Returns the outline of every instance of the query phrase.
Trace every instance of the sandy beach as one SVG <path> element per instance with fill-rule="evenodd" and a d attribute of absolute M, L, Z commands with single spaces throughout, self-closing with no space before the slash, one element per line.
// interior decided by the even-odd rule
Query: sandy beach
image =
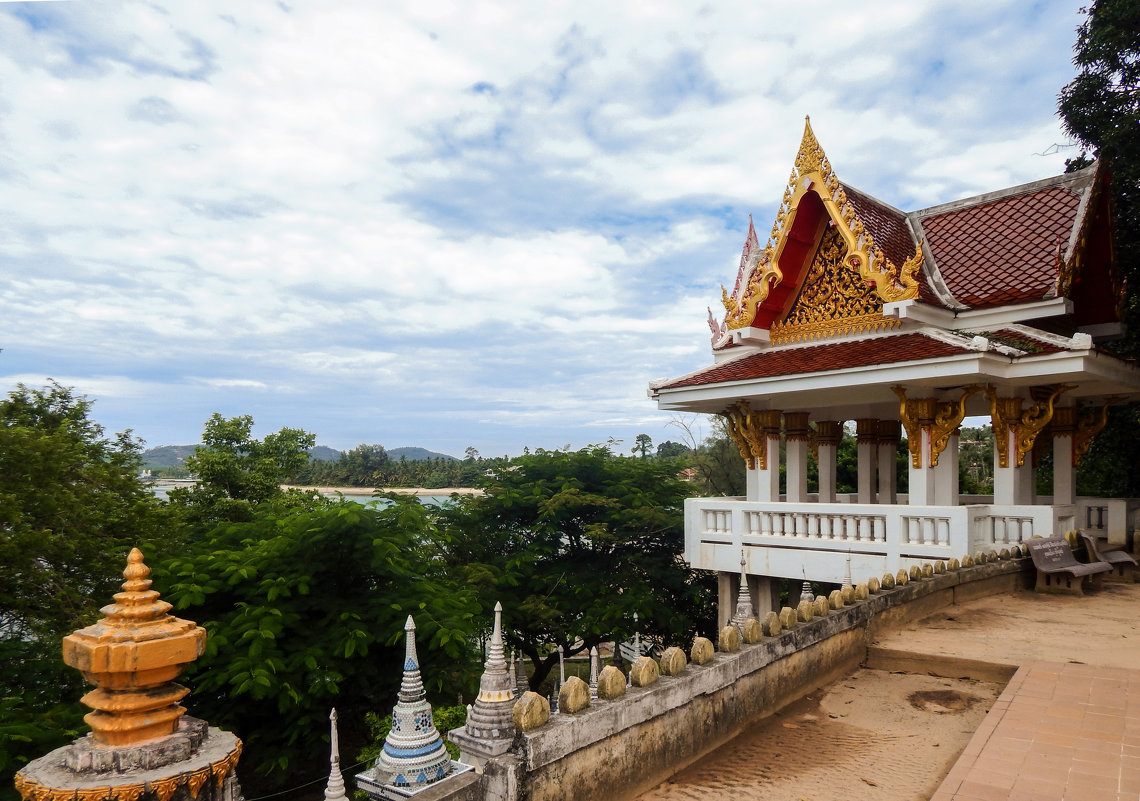
<path fill-rule="evenodd" d="M 312 486 L 282 485 L 282 489 L 295 489 L 316 491 L 322 494 L 340 493 L 344 495 L 363 496 L 369 496 L 378 491 L 421 496 L 445 496 L 454 494 L 463 495 L 482 495 L 484 491 L 474 488 L 456 487 L 436 488 L 432 489 L 419 487 L 413 488 L 358 487 Z"/>

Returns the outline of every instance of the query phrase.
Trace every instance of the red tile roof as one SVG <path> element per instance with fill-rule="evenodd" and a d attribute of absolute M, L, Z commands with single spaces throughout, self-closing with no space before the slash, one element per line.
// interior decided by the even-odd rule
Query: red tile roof
<path fill-rule="evenodd" d="M 825 344 L 817 344 L 762 352 L 713 366 L 660 386 L 659 389 L 671 389 L 787 375 L 802 374 L 881 364 L 908 362 L 936 358 L 972 352 L 968 348 L 954 345 L 917 333 Z"/>
<path fill-rule="evenodd" d="M 1045 299 L 1053 296 L 1057 274 L 1056 256 L 1058 245 L 1067 246 L 1080 201 L 1078 194 L 1062 186 L 1055 185 L 1021 194 L 924 216 L 919 212 L 921 225 L 938 270 L 952 295 L 970 308 L 986 308 Z"/>
<path fill-rule="evenodd" d="M 1004 329 L 981 334 L 991 341 L 1016 348 L 1030 354 L 1040 354 L 1056 353 L 1066 349 L 1048 340 L 1035 337 L 1020 331 L 1009 329 Z"/>
<path fill-rule="evenodd" d="M 882 249 L 885 256 L 900 268 L 914 253 L 916 244 L 906 223 L 906 213 L 890 207 L 876 199 L 844 184 L 845 193 L 858 215 L 872 235 L 877 246 Z"/>

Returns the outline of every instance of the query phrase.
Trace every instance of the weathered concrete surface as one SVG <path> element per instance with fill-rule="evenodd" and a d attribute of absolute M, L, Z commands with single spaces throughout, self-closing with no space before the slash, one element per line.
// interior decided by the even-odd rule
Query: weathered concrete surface
<path fill-rule="evenodd" d="M 914 660 L 924 659 L 933 664 L 943 660 L 971 660 L 1005 667 L 1009 672 L 1032 661 L 1081 662 L 1112 667 L 1135 668 L 1140 665 L 1140 585 L 1108 583 L 1084 596 L 1043 596 L 1030 591 L 978 597 L 966 587 L 958 588 L 968 599 L 952 609 L 939 609 L 892 630 L 878 630 L 869 647 L 879 654 L 903 654 Z M 986 564 L 986 569 L 1008 562 Z"/>
<path fill-rule="evenodd" d="M 1023 589 L 968 600 L 891 630 L 880 627 L 869 651 L 869 663 L 880 650 L 897 658 L 880 666 L 890 670 L 915 669 L 920 673 L 907 675 L 866 669 L 745 728 L 741 735 L 641 796 L 646 801 L 750 801 L 853 798 L 883 801 L 906 801 L 930 797 L 974 730 L 1017 661 L 1045 659 L 1132 668 L 1140 663 L 1140 585 L 1108 585 L 1088 597 L 1042 596 Z M 947 709 L 945 690 L 979 697 L 966 710 Z M 933 690 L 923 708 L 914 708 L 914 690 L 927 687 Z M 961 595 L 977 595 L 972 585 L 960 585 Z M 805 751 L 819 758 L 799 758 Z M 938 674 L 971 678 L 940 678 Z"/>
<path fill-rule="evenodd" d="M 1001 691 L 1002 684 L 885 673 L 881 671 L 861 669 L 817 692 L 813 692 L 773 715 L 749 726 L 736 738 L 640 796 L 639 801 L 871 801 L 911 801 L 929 798 Z"/>
<path fill-rule="evenodd" d="M 618 701 L 597 704 L 575 716 L 556 716 L 549 724 L 517 736 L 514 750 L 526 772 L 519 777 L 519 797 L 538 801 L 567 798 L 622 798 L 647 789 L 761 719 L 817 688 L 853 672 L 865 656 L 868 639 L 876 633 L 909 623 L 951 605 L 966 584 L 972 585 L 969 592 L 1010 592 L 1023 584 L 1026 560 L 989 563 L 966 571 L 949 572 L 899 586 L 838 610 L 730 654 L 717 654 L 709 664 L 689 666 L 681 675 L 664 677 L 651 688 L 636 688 Z"/>

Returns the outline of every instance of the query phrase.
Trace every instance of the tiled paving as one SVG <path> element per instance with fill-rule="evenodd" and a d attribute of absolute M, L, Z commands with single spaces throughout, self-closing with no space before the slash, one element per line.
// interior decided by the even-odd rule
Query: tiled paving
<path fill-rule="evenodd" d="M 1038 661 L 1021 666 L 930 801 L 1137 801 L 1140 797 L 1140 669 Z"/>

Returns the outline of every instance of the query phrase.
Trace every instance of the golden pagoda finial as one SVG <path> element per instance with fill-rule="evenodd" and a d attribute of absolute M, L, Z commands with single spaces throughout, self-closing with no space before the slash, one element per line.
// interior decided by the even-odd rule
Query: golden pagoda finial
<path fill-rule="evenodd" d="M 797 155 L 795 165 L 800 175 L 816 171 L 821 171 L 822 164 L 826 157 L 811 127 L 810 116 L 805 115 L 805 123 L 803 135 L 799 151 Z"/>
<path fill-rule="evenodd" d="M 133 548 L 128 556 L 121 592 L 114 595 L 115 603 L 102 608 L 103 620 L 63 638 L 63 658 L 65 663 L 79 670 L 97 688 L 84 695 L 81 702 L 94 709 L 83 718 L 91 726 L 95 740 L 102 745 L 121 746 L 172 734 L 185 710 L 177 702 L 190 691 L 172 681 L 187 664 L 195 660 L 204 650 L 206 631 L 195 623 L 170 616 L 171 605 L 159 599 L 159 593 L 151 589 L 150 572 L 139 549 Z"/>

